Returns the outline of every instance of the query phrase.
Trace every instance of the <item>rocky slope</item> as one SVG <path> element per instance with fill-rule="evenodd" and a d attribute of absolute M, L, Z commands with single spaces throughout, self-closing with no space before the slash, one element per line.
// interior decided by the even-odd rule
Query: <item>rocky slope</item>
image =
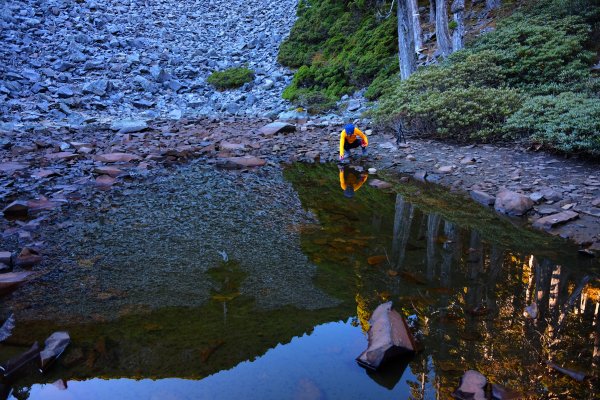
<path fill-rule="evenodd" d="M 279 96 L 291 78 L 291 73 L 276 63 L 279 44 L 288 33 L 295 19 L 296 0 L 205 1 L 75 0 L 1 0 L 0 5 L 0 91 L 0 128 L 8 131 L 23 125 L 50 124 L 81 126 L 89 122 L 129 117 L 150 119 L 161 118 L 179 119 L 184 116 L 231 114 L 258 116 L 276 114 L 289 107 Z M 205 81 L 212 71 L 245 65 L 257 72 L 254 82 L 234 91 L 218 92 Z"/>

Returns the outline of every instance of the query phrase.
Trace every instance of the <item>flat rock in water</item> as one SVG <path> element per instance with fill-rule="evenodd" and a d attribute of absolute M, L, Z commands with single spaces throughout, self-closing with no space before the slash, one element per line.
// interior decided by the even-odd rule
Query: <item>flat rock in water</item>
<path fill-rule="evenodd" d="M 28 167 L 29 165 L 24 163 L 16 162 L 2 162 L 4 163 L 0 163 L 0 172 L 11 174 L 16 171 L 24 169 Z"/>
<path fill-rule="evenodd" d="M 35 342 L 31 348 L 27 351 L 10 359 L 2 365 L 1 369 L 4 378 L 8 378 L 12 375 L 16 374 L 36 359 L 39 355 L 39 347 L 38 342 Z"/>
<path fill-rule="evenodd" d="M 43 258 L 38 252 L 28 247 L 24 247 L 15 259 L 15 265 L 24 268 L 29 268 L 41 262 Z"/>
<path fill-rule="evenodd" d="M 124 153 L 109 153 L 105 154 L 101 154 L 96 157 L 98 161 L 110 163 L 123 162 L 129 162 L 135 160 L 141 160 L 141 157 L 134 154 Z"/>
<path fill-rule="evenodd" d="M 391 186 L 393 185 L 388 182 L 387 182 L 377 179 L 373 179 L 368 182 L 369 186 L 379 189 L 385 189 L 393 187 Z"/>
<path fill-rule="evenodd" d="M 559 225 L 573 220 L 579 218 L 579 213 L 572 211 L 565 211 L 546 216 L 539 219 L 533 223 L 533 227 L 539 229 L 547 230 Z"/>
<path fill-rule="evenodd" d="M 504 190 L 497 194 L 496 199 L 493 207 L 499 212 L 515 216 L 520 216 L 524 214 L 533 207 L 534 203 L 530 198 L 521 194 L 507 190 Z"/>
<path fill-rule="evenodd" d="M 18 200 L 13 202 L 3 209 L 3 214 L 7 216 L 12 216 L 27 215 L 29 211 L 29 206 L 27 201 L 22 201 Z"/>
<path fill-rule="evenodd" d="M 462 400 L 486 400 L 485 387 L 487 384 L 487 379 L 479 372 L 472 370 L 467 370 L 461 379 L 461 383 L 459 387 L 452 395 L 455 398 Z"/>
<path fill-rule="evenodd" d="M 264 126 L 260 129 L 260 133 L 267 134 L 275 134 L 281 132 L 294 132 L 296 129 L 295 125 L 285 122 L 276 121 L 271 123 Z"/>
<path fill-rule="evenodd" d="M 47 369 L 50 363 L 58 358 L 64 351 L 70 342 L 70 335 L 66 332 L 54 332 L 51 336 L 46 339 L 45 344 L 45 348 L 40 353 L 41 370 L 43 371 Z"/>
<path fill-rule="evenodd" d="M 415 352 L 416 346 L 412 335 L 404 318 L 396 311 L 392 309 L 392 303 L 388 302 L 378 306 L 374 312 L 370 320 L 370 327 L 368 333 L 368 347 L 356 360 L 360 365 L 369 369 L 376 370 L 386 361 L 393 358 L 407 354 L 411 354 Z"/>
<path fill-rule="evenodd" d="M 493 205 L 495 201 L 495 197 L 488 194 L 484 192 L 474 190 L 470 192 L 470 194 L 471 198 L 482 205 L 489 206 Z"/>

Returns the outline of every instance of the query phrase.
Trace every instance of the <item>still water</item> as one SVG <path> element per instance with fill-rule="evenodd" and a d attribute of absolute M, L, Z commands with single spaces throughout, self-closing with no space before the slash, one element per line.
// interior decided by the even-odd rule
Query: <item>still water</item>
<path fill-rule="evenodd" d="M 580 382 L 545 368 L 544 359 L 590 375 L 598 375 L 593 354 L 600 355 L 598 261 L 578 256 L 575 248 L 562 240 L 518 227 L 518 223 L 432 186 L 404 184 L 383 191 L 370 187 L 367 175 L 358 170 L 339 171 L 335 165 L 290 165 L 283 174 L 276 168 L 266 167 L 256 173 L 223 171 L 192 164 L 150 180 L 99 194 L 88 204 L 81 204 L 53 228 L 52 258 L 40 279 L 3 298 L 3 311 L 13 310 L 18 323 L 12 337 L 0 347 L 2 360 L 16 354 L 57 330 L 68 330 L 73 342 L 60 360 L 45 376 L 33 372 L 12 384 L 10 399 L 448 399 L 465 370 L 476 369 L 492 381 L 537 398 L 597 398 L 598 380 Z M 369 315 L 380 303 L 391 300 L 399 313 L 417 316 L 424 350 L 411 359 L 399 360 L 381 373 L 368 373 L 354 361 L 366 347 Z M 524 317 L 524 310 L 534 302 L 539 312 L 536 319 Z"/>

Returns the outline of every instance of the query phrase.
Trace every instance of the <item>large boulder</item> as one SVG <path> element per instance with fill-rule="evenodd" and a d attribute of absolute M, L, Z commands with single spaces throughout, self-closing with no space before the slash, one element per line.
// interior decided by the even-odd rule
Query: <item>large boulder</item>
<path fill-rule="evenodd" d="M 503 190 L 497 194 L 494 206 L 495 210 L 502 213 L 514 216 L 522 216 L 533 207 L 534 203 L 530 198 L 521 194 L 508 190 Z"/>

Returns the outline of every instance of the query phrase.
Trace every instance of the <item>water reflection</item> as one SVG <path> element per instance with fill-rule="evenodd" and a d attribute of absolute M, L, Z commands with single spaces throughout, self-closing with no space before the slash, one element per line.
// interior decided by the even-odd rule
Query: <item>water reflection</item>
<path fill-rule="evenodd" d="M 189 307 L 161 307 L 139 310 L 131 303 L 131 311 L 115 319 L 79 322 L 56 313 L 56 322 L 45 318 L 19 319 L 12 340 L 0 348 L 2 360 L 55 330 L 69 330 L 74 344 L 48 376 L 31 375 L 15 383 L 15 398 L 165 399 L 296 398 L 402 398 L 427 399 L 448 398 L 465 369 L 476 369 L 493 381 L 539 398 L 564 396 L 590 400 L 599 393 L 597 379 L 579 383 L 544 366 L 545 359 L 574 370 L 595 373 L 600 355 L 599 315 L 600 291 L 597 262 L 572 256 L 575 252 L 565 242 L 516 228 L 508 221 L 483 212 L 483 208 L 429 193 L 428 187 L 405 185 L 398 194 L 387 194 L 365 185 L 351 203 L 340 195 L 340 171 L 330 166 L 298 166 L 287 173 L 302 200 L 302 206 L 314 214 L 319 223 L 302 225 L 298 242 L 269 241 L 270 252 L 303 251 L 305 264 L 317 266 L 313 279 L 296 279 L 293 291 L 316 294 L 297 303 L 284 301 L 264 270 L 249 267 L 242 257 L 216 263 L 213 256 L 197 279 L 204 279 L 208 300 L 195 302 Z M 379 303 L 391 299 L 400 312 L 418 317 L 424 348 L 423 352 L 379 374 L 369 374 L 353 361 L 365 349 L 369 315 Z M 156 227 L 180 213 L 187 198 L 169 197 L 173 212 L 154 213 Z M 284 257 L 280 265 L 271 266 L 272 278 L 299 268 Z M 94 303 L 94 308 L 81 303 L 82 310 L 108 307 L 94 294 L 80 300 Z M 116 252 L 104 261 L 118 266 L 119 256 L 131 249 L 116 247 Z M 143 265 L 128 262 L 129 275 L 144 273 Z M 537 310 L 535 318 L 524 317 L 524 310 L 535 302 Z M 259 230 L 243 230 L 244 235 L 260 235 L 259 240 L 269 236 Z M 63 391 L 50 384 L 62 378 L 68 383 Z M 25 302 L 14 296 L 5 300 L 16 307 Z M 49 278 L 39 290 L 61 284 Z M 244 291 L 250 280 L 261 290 Z M 199 265 L 207 261 L 196 252 L 194 262 Z M 248 209 L 260 205 L 260 195 L 254 203 L 247 203 Z M 154 288 L 172 294 L 173 288 Z M 220 233 L 216 219 L 210 226 Z M 236 245 L 241 239 L 235 235 L 230 236 Z M 258 243 L 258 238 L 247 238 L 249 243 Z M 104 240 L 105 235 L 95 235 L 95 240 Z M 268 299 L 277 294 L 277 303 Z M 120 217 L 118 208 L 112 218 Z M 26 315 L 35 315 L 32 307 Z"/>
<path fill-rule="evenodd" d="M 354 197 L 354 195 L 368 179 L 368 173 L 361 168 L 352 166 L 348 166 L 338 165 L 340 186 L 343 191 L 343 193 L 346 198 L 350 198 Z"/>

